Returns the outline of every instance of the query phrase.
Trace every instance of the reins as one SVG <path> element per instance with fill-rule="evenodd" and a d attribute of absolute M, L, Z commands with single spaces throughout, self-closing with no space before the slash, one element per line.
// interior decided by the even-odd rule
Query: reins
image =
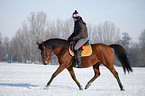
<path fill-rule="evenodd" d="M 46 59 L 48 61 L 52 59 L 56 59 L 54 58 L 52 58 L 48 57 L 47 52 L 49 52 L 51 54 L 50 50 L 49 50 L 44 46 L 46 54 L 46 56 L 44 57 L 42 57 L 42 59 Z M 66 46 L 65 49 L 66 50 L 62 51 L 64 52 L 59 55 L 56 55 L 59 57 L 63 55 L 64 53 L 65 55 L 65 51 L 66 52 L 68 48 Z M 50 56 L 52 57 L 54 54 L 54 53 Z M 43 53 L 44 55 L 44 52 Z"/>

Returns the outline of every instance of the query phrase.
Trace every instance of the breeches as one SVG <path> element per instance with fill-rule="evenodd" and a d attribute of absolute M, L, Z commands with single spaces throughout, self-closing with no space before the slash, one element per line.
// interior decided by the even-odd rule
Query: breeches
<path fill-rule="evenodd" d="M 75 45 L 74 49 L 77 50 L 82 46 L 84 45 L 82 44 L 84 44 L 90 39 L 86 38 L 82 38 L 80 39 L 79 39 Z"/>

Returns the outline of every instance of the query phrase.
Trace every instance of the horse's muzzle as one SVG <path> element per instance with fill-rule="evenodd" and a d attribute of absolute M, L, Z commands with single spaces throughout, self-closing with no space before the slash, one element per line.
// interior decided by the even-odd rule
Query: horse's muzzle
<path fill-rule="evenodd" d="M 44 61 L 43 62 L 44 65 L 48 65 L 50 62 L 46 60 Z"/>

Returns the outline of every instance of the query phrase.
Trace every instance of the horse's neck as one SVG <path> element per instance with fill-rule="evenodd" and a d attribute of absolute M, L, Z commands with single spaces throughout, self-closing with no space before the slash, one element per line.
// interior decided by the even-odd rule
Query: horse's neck
<path fill-rule="evenodd" d="M 68 46 L 63 45 L 60 47 L 58 47 L 55 49 L 53 51 L 54 54 L 59 57 L 59 56 L 63 55 L 68 48 Z"/>

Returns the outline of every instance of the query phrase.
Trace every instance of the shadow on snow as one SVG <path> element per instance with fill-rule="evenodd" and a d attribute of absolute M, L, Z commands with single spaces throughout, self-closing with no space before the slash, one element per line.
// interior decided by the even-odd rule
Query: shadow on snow
<path fill-rule="evenodd" d="M 38 85 L 34 85 L 26 83 L 17 83 L 19 84 L 11 83 L 0 83 L 0 86 L 4 86 L 17 87 L 23 87 L 27 88 L 34 87 L 38 87 Z"/>

